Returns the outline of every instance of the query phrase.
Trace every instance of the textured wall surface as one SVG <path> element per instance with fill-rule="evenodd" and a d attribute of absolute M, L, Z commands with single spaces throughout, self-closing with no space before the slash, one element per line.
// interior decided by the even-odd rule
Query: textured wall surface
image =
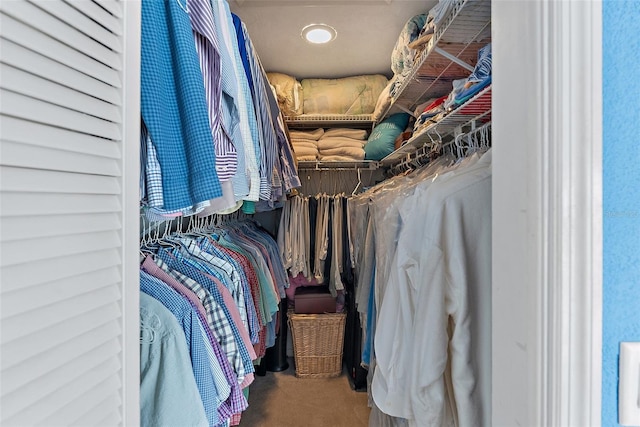
<path fill-rule="evenodd" d="M 603 193 L 604 258 L 603 309 L 603 354 L 602 426 L 617 426 L 617 404 L 619 342 L 624 341 L 640 341 L 640 33 L 637 28 L 640 17 L 640 1 L 617 1 L 609 0 L 603 2 Z"/>

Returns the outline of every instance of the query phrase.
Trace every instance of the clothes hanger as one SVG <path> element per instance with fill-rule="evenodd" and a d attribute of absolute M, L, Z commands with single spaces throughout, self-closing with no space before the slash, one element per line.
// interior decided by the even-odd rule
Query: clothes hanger
<path fill-rule="evenodd" d="M 148 232 L 146 227 L 147 223 L 144 213 L 141 213 L 140 221 L 142 226 L 142 234 L 140 240 L 139 254 L 140 256 L 140 263 L 142 263 L 146 257 L 150 252 L 148 248 L 147 234 Z"/>
<path fill-rule="evenodd" d="M 159 223 L 157 229 L 156 227 L 157 233 L 157 244 L 162 246 L 167 247 L 177 248 L 177 244 L 175 240 L 172 239 L 172 233 L 171 229 L 172 221 L 163 221 Z M 164 224 L 164 229 L 161 236 L 160 233 L 160 227 Z"/>
<path fill-rule="evenodd" d="M 180 1 L 181 0 L 176 0 L 176 1 L 179 6 L 185 13 L 189 14 L 188 7 L 188 3 L 186 0 L 184 7 Z"/>
<path fill-rule="evenodd" d="M 464 135 L 463 133 L 459 133 L 455 138 L 454 143 L 456 149 L 456 153 L 455 154 L 458 159 L 460 159 L 464 157 L 464 148 L 462 144 L 462 139 Z"/>
<path fill-rule="evenodd" d="M 356 196 L 355 195 L 362 184 L 361 173 L 361 168 L 356 168 L 357 170 L 357 177 L 358 181 L 356 186 L 352 192 L 351 195 L 354 196 Z"/>

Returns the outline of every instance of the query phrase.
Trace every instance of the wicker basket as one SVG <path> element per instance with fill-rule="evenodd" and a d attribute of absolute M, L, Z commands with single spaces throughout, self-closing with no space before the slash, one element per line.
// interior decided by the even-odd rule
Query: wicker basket
<path fill-rule="evenodd" d="M 290 328 L 292 332 L 296 374 L 297 378 L 319 378 L 336 377 L 340 375 L 342 370 L 343 340 L 346 317 L 346 313 L 310 314 L 294 314 L 291 310 L 288 314 Z"/>

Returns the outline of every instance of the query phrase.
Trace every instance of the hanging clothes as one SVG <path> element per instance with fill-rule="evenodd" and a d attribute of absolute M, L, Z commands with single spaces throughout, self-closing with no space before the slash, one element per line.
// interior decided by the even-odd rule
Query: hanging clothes
<path fill-rule="evenodd" d="M 156 404 L 154 395 L 171 396 L 191 384 L 184 396 L 198 396 L 191 418 L 183 420 L 180 425 L 202 425 L 200 414 L 206 417 L 205 424 L 211 426 L 238 425 L 241 412 L 247 408 L 246 393 L 254 378 L 255 366 L 268 348 L 275 344 L 275 324 L 279 302 L 288 284 L 275 240 L 255 223 L 245 222 L 170 234 L 142 247 L 146 254 L 140 269 L 141 291 L 165 307 L 177 323 L 184 338 L 180 348 L 168 353 L 169 360 L 154 359 L 152 364 L 144 357 L 142 366 L 154 366 L 158 369 L 173 369 L 172 360 L 176 359 L 177 367 L 184 367 L 184 358 L 188 357 L 190 371 L 186 379 L 175 385 L 163 381 L 174 373 L 141 370 L 141 410 L 143 425 L 176 425 L 169 422 L 176 414 Z M 150 321 L 141 322 L 141 338 L 145 336 Z M 147 311 L 143 310 L 140 315 L 147 319 Z M 181 368 L 181 375 L 186 375 L 185 370 Z"/>
<path fill-rule="evenodd" d="M 145 0 L 142 5 L 141 201 L 144 213 L 151 221 L 161 221 L 182 216 L 196 215 L 205 216 L 215 213 L 231 213 L 241 208 L 245 214 L 274 209 L 282 204 L 284 195 L 300 185 L 290 145 L 285 134 L 281 113 L 246 28 L 238 18 L 231 15 L 227 1 L 187 0 L 184 4 L 178 1 L 161 3 Z"/>
<path fill-rule="evenodd" d="M 343 293 L 345 280 L 352 280 L 350 245 L 348 219 L 346 212 L 346 196 L 342 194 L 331 196 L 324 194 L 319 194 L 314 197 L 295 196 L 286 201 L 278 230 L 278 250 L 291 279 L 301 275 L 311 284 L 326 284 L 334 297 Z"/>
<path fill-rule="evenodd" d="M 192 33 L 189 17 L 176 2 L 166 2 L 144 1 L 142 6 L 141 75 L 141 113 L 154 141 L 159 163 L 164 172 L 162 178 L 164 208 L 168 210 L 184 208 L 222 195 L 216 170 L 214 148 L 208 116 L 203 81 Z"/>
<path fill-rule="evenodd" d="M 490 374 L 491 216 L 491 152 L 473 154 L 456 161 L 453 156 L 443 156 L 413 174 L 397 176 L 349 200 L 350 226 L 356 270 L 356 297 L 363 327 L 362 363 L 370 368 L 370 392 L 377 422 L 392 425 L 488 425 L 490 405 Z"/>
<path fill-rule="evenodd" d="M 152 426 L 169 426 L 174 425 L 197 426 L 208 425 L 209 423 L 196 383 L 184 332 L 174 315 L 162 303 L 145 293 L 140 293 L 140 364 L 141 380 L 140 389 L 141 425 Z"/>

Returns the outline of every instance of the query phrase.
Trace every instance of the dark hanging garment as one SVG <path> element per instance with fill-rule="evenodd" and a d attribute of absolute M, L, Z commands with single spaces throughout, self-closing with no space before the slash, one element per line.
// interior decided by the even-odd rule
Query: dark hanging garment
<path fill-rule="evenodd" d="M 368 370 L 361 366 L 362 352 L 362 332 L 359 315 L 355 303 L 355 294 L 353 291 L 353 284 L 345 283 L 346 291 L 346 296 L 347 318 L 346 318 L 343 356 L 343 360 L 346 367 L 351 388 L 357 391 L 366 391 L 367 387 L 367 376 Z"/>
<path fill-rule="evenodd" d="M 350 247 L 349 226 L 347 211 L 347 198 L 341 198 L 342 206 L 342 242 L 343 246 L 342 251 L 342 266 L 343 264 L 342 280 L 345 286 L 347 290 L 350 284 L 353 288 L 354 278 L 353 267 L 351 261 Z M 352 292 L 352 290 L 347 292 Z"/>
<path fill-rule="evenodd" d="M 315 267 L 315 252 L 316 232 L 317 210 L 318 204 L 317 199 L 313 197 L 308 197 L 309 207 L 310 234 L 310 261 L 309 259 L 310 267 L 310 271 L 313 272 Z"/>

